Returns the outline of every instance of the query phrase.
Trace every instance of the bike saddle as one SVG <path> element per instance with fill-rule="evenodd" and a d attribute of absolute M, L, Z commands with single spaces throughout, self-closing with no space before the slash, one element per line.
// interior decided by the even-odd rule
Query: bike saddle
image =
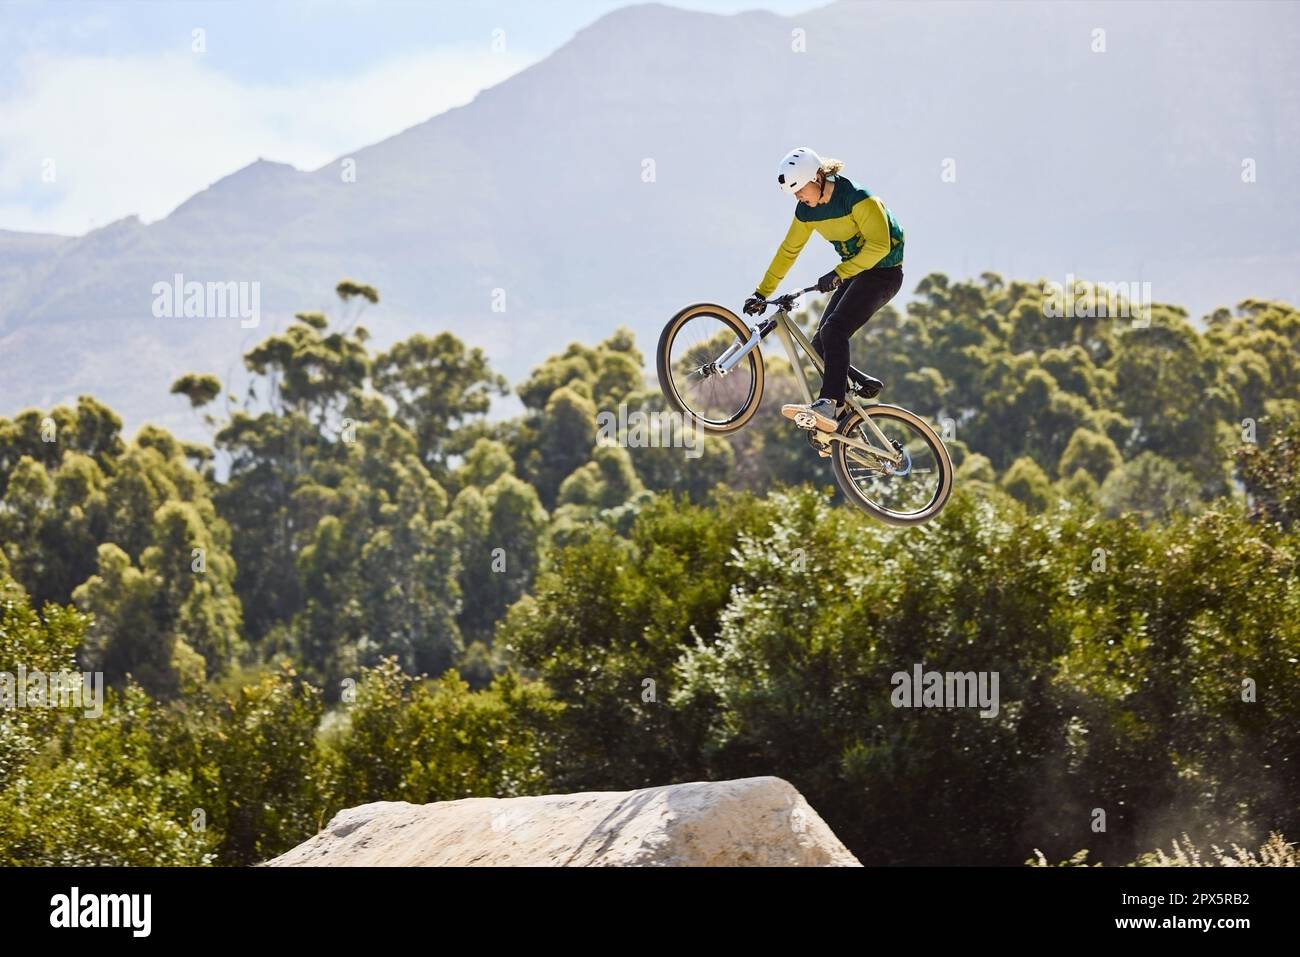
<path fill-rule="evenodd" d="M 856 392 L 867 398 L 875 398 L 883 388 L 883 381 L 868 375 L 850 365 L 849 378 L 854 384 Z"/>

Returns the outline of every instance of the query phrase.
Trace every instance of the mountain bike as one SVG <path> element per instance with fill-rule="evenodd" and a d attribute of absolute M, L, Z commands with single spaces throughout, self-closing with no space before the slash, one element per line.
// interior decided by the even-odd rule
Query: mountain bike
<path fill-rule="evenodd" d="M 817 290 L 816 285 L 767 300 L 778 312 L 750 327 L 724 306 L 705 303 L 685 307 L 665 326 L 658 344 L 657 366 L 660 385 L 669 407 L 711 434 L 729 434 L 745 426 L 758 410 L 764 387 L 764 364 L 759 344 L 773 332 L 785 348 L 795 380 L 808 403 L 814 400 L 797 349 L 806 354 L 820 374 L 825 375 L 824 362 L 789 314 L 799 296 Z M 952 491 L 953 469 L 949 455 L 939 436 L 923 418 L 902 407 L 872 401 L 878 389 L 860 370 L 850 366 L 843 413 L 836 433 L 816 430 L 811 415 L 796 416 L 795 425 L 805 431 L 812 447 L 829 454 L 837 484 L 851 503 L 884 523 L 899 526 L 917 525 L 934 517 L 946 503 Z"/>

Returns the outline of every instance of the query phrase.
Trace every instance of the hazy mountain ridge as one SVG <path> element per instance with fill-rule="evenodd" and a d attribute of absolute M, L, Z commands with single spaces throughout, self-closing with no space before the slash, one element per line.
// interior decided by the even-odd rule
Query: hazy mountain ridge
<path fill-rule="evenodd" d="M 90 391 L 123 412 L 132 428 L 149 418 L 188 432 L 193 419 L 166 386 L 191 368 L 226 375 L 243 349 L 301 309 L 333 308 L 333 283 L 350 275 L 378 286 L 384 300 L 363 319 L 381 342 L 444 327 L 481 346 L 512 379 L 573 337 L 594 341 L 626 322 L 648 352 L 663 321 L 684 303 L 708 298 L 736 304 L 756 284 L 790 218 L 789 200 L 769 185 L 772 162 L 788 146 L 803 142 L 847 161 L 847 173 L 884 197 L 908 232 L 905 292 L 932 268 L 962 276 L 987 270 L 1063 281 L 1067 272 L 1113 281 L 1150 280 L 1155 299 L 1188 305 L 1194 314 L 1251 295 L 1300 298 L 1294 158 L 1300 145 L 1300 69 L 1287 53 L 1300 42 L 1300 13 L 1285 5 L 1166 4 L 1141 6 L 841 3 L 789 18 L 758 12 L 723 17 L 654 5 L 621 9 L 578 32 L 564 48 L 459 107 L 311 172 L 262 160 L 217 181 L 155 224 L 128 218 L 77 238 L 0 234 L 0 415 Z M 263 323 L 248 331 L 236 319 L 160 320 L 151 316 L 152 286 L 180 272 L 186 279 L 259 282 Z M 786 284 L 806 283 L 835 262 L 829 249 L 813 244 Z M 1258 161 L 1258 183 L 1241 183 L 1242 157 Z M 807 53 L 791 52 L 791 30 L 806 30 Z M 1095 27 L 1106 29 L 1107 52 L 1090 51 Z M 940 181 L 941 162 L 956 160 L 957 182 Z M 505 290 L 506 312 L 492 311 L 494 290 Z M 341 176 L 343 159 L 355 160 L 355 183 Z"/>

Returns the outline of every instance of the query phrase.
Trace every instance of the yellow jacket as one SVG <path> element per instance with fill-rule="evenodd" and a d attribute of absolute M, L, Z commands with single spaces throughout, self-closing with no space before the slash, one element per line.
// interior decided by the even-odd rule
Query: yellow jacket
<path fill-rule="evenodd" d="M 793 221 L 755 294 L 765 298 L 774 293 L 814 230 L 832 243 L 842 260 L 834 270 L 844 280 L 867 269 L 902 265 L 905 234 L 883 202 L 843 175 L 827 178 L 836 185 L 828 203 L 813 207 L 798 202 Z"/>

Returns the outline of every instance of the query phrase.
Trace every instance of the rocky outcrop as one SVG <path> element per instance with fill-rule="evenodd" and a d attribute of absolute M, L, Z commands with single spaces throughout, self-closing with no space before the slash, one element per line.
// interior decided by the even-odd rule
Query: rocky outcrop
<path fill-rule="evenodd" d="M 858 862 L 795 788 L 781 778 L 766 776 L 715 782 L 694 782 L 629 791 L 593 792 L 500 799 L 474 798 L 420 805 L 398 802 L 376 802 L 342 811 L 317 835 L 267 864 L 281 866 L 860 866 Z"/>

